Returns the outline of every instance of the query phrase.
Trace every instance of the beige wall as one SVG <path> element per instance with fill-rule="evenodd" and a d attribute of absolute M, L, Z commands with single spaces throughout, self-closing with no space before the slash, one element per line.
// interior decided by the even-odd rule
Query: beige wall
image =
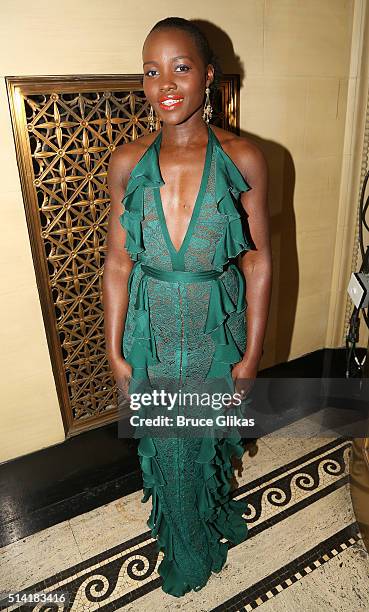
<path fill-rule="evenodd" d="M 181 2 L 144 2 L 139 5 L 115 0 L 66 0 L 53 4 L 48 1 L 2 0 L 0 50 L 2 75 L 31 75 L 141 73 L 141 45 L 148 30 L 159 19 L 171 15 L 208 20 L 226 32 L 246 71 L 241 94 L 241 127 L 244 134 L 253 137 L 265 151 L 270 165 L 270 202 L 275 270 L 273 301 L 263 366 L 296 357 L 327 345 L 334 261 L 341 254 L 335 250 L 339 208 L 347 209 L 347 201 L 339 199 L 349 81 L 354 78 L 350 61 L 354 8 L 361 14 L 363 3 L 352 0 L 253 0 L 198 2 L 189 0 L 185 12 Z M 64 434 L 49 357 L 33 267 L 15 154 L 4 80 L 2 80 L 0 126 L 2 138 L 0 147 L 2 232 L 1 249 L 1 370 L 2 374 L 0 460 L 4 461 L 62 441 Z M 225 70 L 234 69 L 234 62 L 227 60 Z"/>

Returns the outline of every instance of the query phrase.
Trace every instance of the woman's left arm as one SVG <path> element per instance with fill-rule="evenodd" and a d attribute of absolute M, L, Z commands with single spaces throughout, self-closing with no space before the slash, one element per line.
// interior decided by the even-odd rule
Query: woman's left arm
<path fill-rule="evenodd" d="M 246 279 L 247 321 L 247 348 L 242 360 L 234 366 L 232 373 L 233 379 L 252 379 L 256 377 L 263 352 L 263 347 L 270 307 L 272 282 L 272 258 L 267 198 L 268 192 L 268 169 L 266 160 L 261 150 L 251 142 L 242 139 L 238 144 L 237 165 L 245 179 L 252 189 L 242 194 L 241 199 L 242 205 L 247 214 L 251 237 L 254 244 L 254 250 L 247 251 L 239 256 L 238 264 Z"/>

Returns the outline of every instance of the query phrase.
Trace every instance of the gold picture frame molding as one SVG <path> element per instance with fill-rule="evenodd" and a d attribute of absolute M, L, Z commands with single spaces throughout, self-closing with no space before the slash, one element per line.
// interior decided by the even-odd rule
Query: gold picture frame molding
<path fill-rule="evenodd" d="M 115 147 L 148 132 L 148 105 L 142 87 L 142 75 L 70 75 L 66 76 L 11 76 L 5 77 L 19 173 L 34 268 L 52 368 L 66 437 L 114 422 L 118 419 L 117 391 L 105 354 L 102 300 L 102 278 L 109 205 L 106 175 L 109 158 Z M 211 122 L 229 130 L 239 133 L 239 103 L 240 75 L 224 75 L 218 91 L 218 104 Z"/>

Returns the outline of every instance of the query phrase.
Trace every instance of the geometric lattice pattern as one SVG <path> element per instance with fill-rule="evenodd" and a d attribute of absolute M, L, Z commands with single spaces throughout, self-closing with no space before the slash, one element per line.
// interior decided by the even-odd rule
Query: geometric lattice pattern
<path fill-rule="evenodd" d="M 53 367 L 67 436 L 115 420 L 118 416 L 116 387 L 106 358 L 102 304 L 102 282 L 109 203 L 106 179 L 110 154 L 115 148 L 148 132 L 148 105 L 142 87 L 141 75 L 131 77 L 83 78 L 8 78 L 7 83 L 25 206 L 40 297 Z M 238 129 L 238 113 L 239 79 L 236 75 L 225 76 L 218 92 L 212 123 L 234 130 Z"/>

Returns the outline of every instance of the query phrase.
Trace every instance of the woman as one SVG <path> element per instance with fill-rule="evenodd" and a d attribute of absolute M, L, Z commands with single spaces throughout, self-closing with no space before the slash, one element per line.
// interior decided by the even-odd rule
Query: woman
<path fill-rule="evenodd" d="M 109 362 L 118 386 L 128 397 L 143 385 L 152 389 L 163 381 L 173 382 L 180 389 L 197 391 L 225 380 L 245 398 L 256 375 L 261 357 L 269 306 L 272 272 L 266 200 L 267 172 L 265 160 L 260 150 L 249 141 L 207 123 L 211 114 L 209 93 L 219 79 L 216 61 L 203 34 L 193 23 L 181 18 L 167 18 L 157 23 L 146 38 L 143 49 L 144 93 L 162 124 L 161 129 L 117 148 L 112 154 L 108 174 L 111 208 L 108 231 L 108 247 L 104 273 L 105 332 Z M 243 453 L 240 435 L 226 437 L 155 437 L 148 434 L 141 438 L 138 448 L 144 483 L 144 503 L 152 496 L 152 508 L 148 524 L 164 555 L 158 568 L 165 592 L 177 597 L 204 587 L 212 572 L 220 572 L 226 560 L 228 548 L 222 537 L 237 544 L 246 538 L 245 503 L 231 499 L 229 480 L 232 474 L 231 457 Z M 255 250 L 251 247 L 241 222 L 240 206 L 247 212 Z M 246 301 L 248 306 L 247 347 L 245 323 Z M 234 261 L 239 254 L 239 268 Z"/>

